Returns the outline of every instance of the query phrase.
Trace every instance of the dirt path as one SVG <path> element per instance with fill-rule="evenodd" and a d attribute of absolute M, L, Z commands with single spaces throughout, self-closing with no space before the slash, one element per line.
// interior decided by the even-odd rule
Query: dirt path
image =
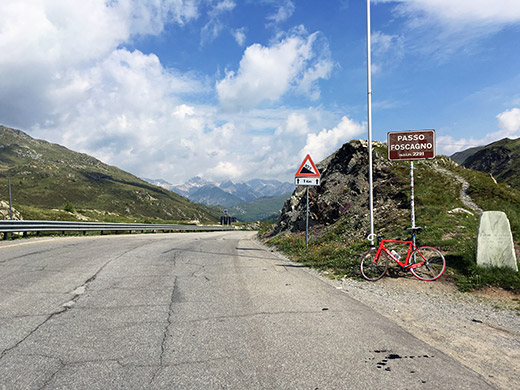
<path fill-rule="evenodd" d="M 458 175 L 446 169 L 433 165 L 434 169 L 444 174 L 452 177 L 461 183 L 462 186 L 460 192 L 460 198 L 465 207 L 469 208 L 479 215 L 484 211 L 477 205 L 469 195 L 468 191 L 469 187 L 469 183 L 465 179 Z"/>

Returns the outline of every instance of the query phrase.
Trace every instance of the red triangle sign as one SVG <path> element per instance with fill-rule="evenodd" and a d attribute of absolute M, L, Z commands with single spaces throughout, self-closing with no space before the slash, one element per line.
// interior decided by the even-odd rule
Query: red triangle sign
<path fill-rule="evenodd" d="M 312 177 L 319 177 L 321 176 L 319 172 L 311 158 L 309 154 L 308 154 L 303 161 L 301 165 L 295 175 L 295 178 Z"/>

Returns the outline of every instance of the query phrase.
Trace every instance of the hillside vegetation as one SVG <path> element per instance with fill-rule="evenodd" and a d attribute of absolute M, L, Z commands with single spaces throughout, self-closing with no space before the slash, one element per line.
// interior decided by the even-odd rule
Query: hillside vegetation
<path fill-rule="evenodd" d="M 310 238 L 309 249 L 305 248 L 304 232 L 305 228 L 305 190 L 300 186 L 285 204 L 280 221 L 272 232 L 262 232 L 268 243 L 284 251 L 292 258 L 339 276 L 359 277 L 359 257 L 369 246 L 366 236 L 369 232 L 368 179 L 368 158 L 366 144 L 359 141 L 351 141 L 317 166 L 322 174 L 321 186 L 310 188 Z M 442 280 L 456 282 L 462 291 L 485 285 L 499 286 L 520 293 L 520 274 L 506 270 L 491 270 L 477 267 L 475 263 L 475 248 L 479 216 L 475 213 L 457 210 L 465 207 L 460 198 L 461 185 L 456 179 L 435 169 L 436 166 L 449 170 L 466 179 L 470 184 L 469 193 L 483 210 L 500 210 L 506 213 L 510 221 L 515 242 L 520 239 L 520 192 L 506 184 L 497 183 L 487 174 L 459 166 L 446 156 L 438 156 L 435 160 L 415 162 L 415 201 L 416 225 L 426 227 L 418 236 L 418 244 L 438 247 L 445 255 L 449 267 Z M 392 239 L 409 239 L 410 207 L 409 162 L 388 162 L 385 144 L 375 143 L 374 158 L 374 173 L 375 227 L 376 233 Z"/>
<path fill-rule="evenodd" d="M 177 194 L 150 184 L 118 168 L 105 164 L 90 156 L 72 151 L 62 146 L 35 139 L 20 131 L 0 126 L 0 200 L 8 200 L 8 177 L 11 181 L 13 205 L 21 214 L 24 219 L 57 219 L 64 220 L 81 219 L 111 221 L 183 221 L 198 220 L 206 222 L 217 221 L 217 212 L 205 206 L 195 204 Z"/>
<path fill-rule="evenodd" d="M 245 202 L 229 208 L 230 215 L 234 216 L 239 220 L 243 222 L 249 222 L 260 221 L 268 219 L 273 220 L 277 220 L 285 201 L 290 197 L 290 193 L 286 193 L 275 197 L 265 197 L 249 202 Z"/>
<path fill-rule="evenodd" d="M 506 183 L 520 191 L 520 139 L 511 139 L 505 138 L 498 141 L 482 147 L 473 148 L 456 154 L 452 157 L 464 167 L 488 173 L 492 175 L 500 182 Z"/>

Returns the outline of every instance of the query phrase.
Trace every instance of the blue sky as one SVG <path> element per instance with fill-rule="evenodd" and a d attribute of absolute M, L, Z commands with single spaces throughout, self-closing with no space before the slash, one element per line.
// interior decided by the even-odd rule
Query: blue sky
<path fill-rule="evenodd" d="M 0 9 L 0 124 L 17 128 L 37 137 L 89 154 L 142 177 L 162 178 L 176 185 L 196 175 L 215 181 L 263 178 L 293 181 L 294 173 L 308 152 L 316 163 L 352 139 L 366 139 L 366 1 L 360 0 L 32 0 L 3 0 Z M 388 130 L 436 129 L 438 153 L 447 154 L 507 137 L 520 137 L 520 0 L 377 0 L 371 2 L 372 44 L 373 139 L 385 141 Z"/>

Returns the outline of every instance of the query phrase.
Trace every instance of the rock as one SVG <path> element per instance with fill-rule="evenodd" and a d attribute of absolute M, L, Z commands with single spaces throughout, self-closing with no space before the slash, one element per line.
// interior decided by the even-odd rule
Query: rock
<path fill-rule="evenodd" d="M 474 215 L 473 212 L 470 211 L 463 208 L 456 208 L 449 211 L 448 210 L 448 214 L 463 214 Z"/>
<path fill-rule="evenodd" d="M 498 211 L 486 211 L 481 214 L 479 225 L 477 241 L 477 265 L 488 267 L 497 267 L 510 268 L 517 272 L 518 270 L 512 235 L 508 218 L 504 212 Z"/>
<path fill-rule="evenodd" d="M 0 201 L 0 219 L 4 220 L 8 220 L 10 219 L 10 215 L 9 202 L 5 201 Z M 22 216 L 19 211 L 12 207 L 13 220 L 23 220 Z"/>
<path fill-rule="evenodd" d="M 352 141 L 343 145 L 340 149 L 317 165 L 321 175 L 321 186 L 309 187 L 309 227 L 329 227 L 333 228 L 335 224 L 346 221 L 352 229 L 346 234 L 364 238 L 369 230 L 368 205 L 368 194 L 369 190 L 368 175 L 368 157 L 366 141 Z M 373 165 L 375 214 L 376 218 L 385 213 L 394 213 L 401 209 L 408 209 L 408 203 L 405 195 L 401 190 L 402 186 L 392 172 L 392 162 L 388 161 L 385 155 L 374 152 Z M 273 233 L 305 231 L 305 211 L 306 205 L 305 188 L 301 186 L 296 188 L 292 196 L 286 201 L 282 210 L 280 220 Z M 374 142 L 374 147 L 384 146 L 380 143 Z"/>

